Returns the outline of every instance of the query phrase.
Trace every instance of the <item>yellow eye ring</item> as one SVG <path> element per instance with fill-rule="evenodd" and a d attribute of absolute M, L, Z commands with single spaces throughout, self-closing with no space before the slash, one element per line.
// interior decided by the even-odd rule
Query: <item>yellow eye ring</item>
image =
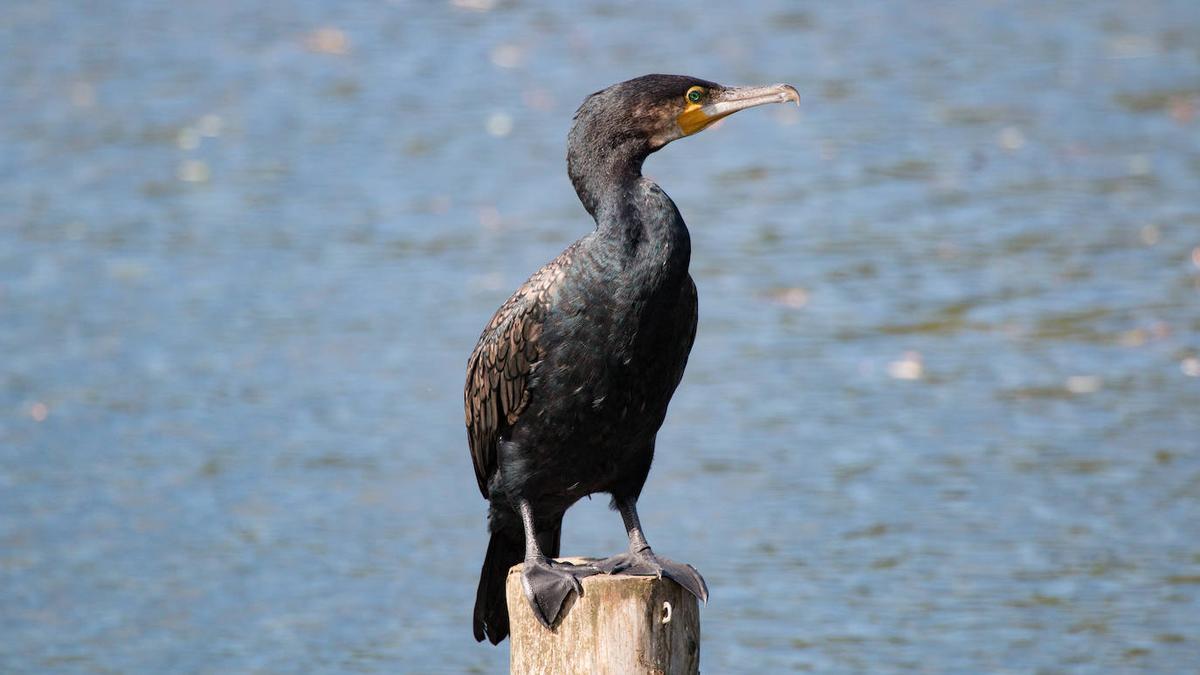
<path fill-rule="evenodd" d="M 703 98 L 705 91 L 702 87 L 694 86 L 688 90 L 685 96 L 686 100 L 692 103 L 698 103 Z"/>

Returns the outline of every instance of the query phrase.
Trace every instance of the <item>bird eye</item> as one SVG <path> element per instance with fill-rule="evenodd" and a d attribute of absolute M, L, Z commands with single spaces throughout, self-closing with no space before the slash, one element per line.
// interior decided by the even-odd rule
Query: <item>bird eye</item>
<path fill-rule="evenodd" d="M 693 87 L 686 93 L 686 99 L 692 103 L 698 103 L 703 98 L 704 92 L 703 88 L 699 87 Z"/>

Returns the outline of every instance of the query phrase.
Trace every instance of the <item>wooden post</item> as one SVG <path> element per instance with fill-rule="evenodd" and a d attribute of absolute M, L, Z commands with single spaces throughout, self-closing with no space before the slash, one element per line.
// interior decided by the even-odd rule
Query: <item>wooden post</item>
<path fill-rule="evenodd" d="M 613 674 L 693 675 L 699 672 L 699 611 L 697 599 L 673 581 L 663 578 L 615 575 L 596 575 L 583 579 L 584 595 L 569 600 L 556 626 L 548 630 L 536 619 L 525 596 L 521 582 L 522 564 L 510 569 L 506 590 L 511 632 L 510 675 L 574 674 L 587 675 Z M 567 560 L 578 564 L 588 559 L 572 558 Z"/>

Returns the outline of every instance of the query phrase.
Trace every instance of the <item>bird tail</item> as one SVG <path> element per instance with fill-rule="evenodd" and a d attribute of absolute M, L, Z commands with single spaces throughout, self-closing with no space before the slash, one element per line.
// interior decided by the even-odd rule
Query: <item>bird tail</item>
<path fill-rule="evenodd" d="M 506 586 L 508 573 L 511 567 L 523 561 L 524 555 L 524 545 L 521 534 L 500 529 L 492 533 L 482 566 L 474 610 L 473 625 L 475 640 L 482 641 L 486 638 L 493 644 L 498 644 L 509 635 L 509 618 L 506 601 Z M 561 536 L 561 520 L 554 528 L 539 533 L 538 541 L 544 555 L 553 558 L 559 555 Z"/>
<path fill-rule="evenodd" d="M 492 533 L 481 570 L 475 605 L 473 626 L 475 639 L 480 642 L 487 638 L 493 644 L 498 644 L 509 635 L 509 620 L 506 602 L 506 582 L 509 569 L 523 559 L 523 546 L 519 537 L 512 537 L 509 532 L 498 530 Z"/>

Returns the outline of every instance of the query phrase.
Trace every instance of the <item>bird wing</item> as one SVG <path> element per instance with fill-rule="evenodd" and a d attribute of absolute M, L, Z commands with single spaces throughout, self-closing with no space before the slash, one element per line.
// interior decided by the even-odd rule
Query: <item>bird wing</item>
<path fill-rule="evenodd" d="M 689 355 L 696 338 L 698 322 L 698 295 L 697 288 L 692 277 L 688 274 L 686 286 L 683 291 L 680 304 L 682 309 L 690 319 L 689 335 L 684 350 L 684 357 L 681 361 L 675 379 L 676 387 L 682 379 Z"/>
<path fill-rule="evenodd" d="M 572 247 L 537 272 L 500 307 L 482 333 L 468 363 L 464 393 L 465 419 L 469 444 L 477 480 L 482 494 L 488 499 L 488 482 L 497 470 L 497 446 L 530 402 L 529 380 L 535 366 L 541 360 L 543 352 L 540 340 L 547 310 L 554 287 L 560 281 L 571 258 Z"/>
<path fill-rule="evenodd" d="M 679 346 L 681 352 L 675 361 L 676 367 L 671 376 L 669 392 L 673 393 L 682 379 L 688 362 L 688 358 L 696 337 L 698 318 L 698 298 L 697 289 L 693 280 L 689 274 L 680 293 L 679 300 L 675 307 L 678 326 L 687 326 L 686 339 L 681 335 L 682 340 Z"/>

